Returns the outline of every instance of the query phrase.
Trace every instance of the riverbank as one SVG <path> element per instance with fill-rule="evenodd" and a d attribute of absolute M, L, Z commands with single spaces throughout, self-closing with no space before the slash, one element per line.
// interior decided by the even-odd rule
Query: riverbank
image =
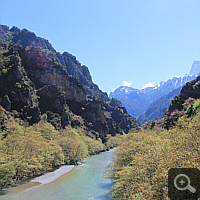
<path fill-rule="evenodd" d="M 101 154 L 91 156 L 85 159 L 83 166 L 75 166 L 72 170 L 53 181 L 47 184 L 42 184 L 38 182 L 30 182 L 19 187 L 14 188 L 10 189 L 15 191 L 6 193 L 8 194 L 0 196 L 0 200 L 37 200 L 62 200 L 71 199 L 76 200 L 74 199 L 80 200 L 78 199 L 85 200 L 91 199 L 100 200 L 111 200 L 110 196 L 112 191 L 110 189 L 112 186 L 112 180 L 104 178 L 104 174 L 102 173 L 105 169 L 105 166 L 111 162 L 112 153 L 114 152 L 114 148 L 112 150 L 100 153 Z M 61 170 L 63 166 L 62 165 Z"/>
<path fill-rule="evenodd" d="M 74 165 L 65 165 L 63 166 L 62 166 L 58 169 L 52 172 L 47 173 L 43 175 L 33 179 L 33 180 L 30 181 L 32 182 L 37 182 L 42 184 L 46 184 L 51 182 L 55 180 L 61 176 L 72 170 L 74 167 Z"/>

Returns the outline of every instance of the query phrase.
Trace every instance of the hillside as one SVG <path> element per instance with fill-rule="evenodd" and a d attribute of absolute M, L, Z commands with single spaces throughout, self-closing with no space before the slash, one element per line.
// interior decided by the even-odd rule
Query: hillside
<path fill-rule="evenodd" d="M 84 120 L 91 123 L 94 130 L 100 133 L 100 137 L 104 141 L 107 134 L 116 135 L 114 134 L 123 132 L 127 133 L 130 128 L 134 128 L 138 126 L 135 119 L 128 114 L 122 106 L 112 106 L 111 98 L 108 98 L 107 94 L 101 91 L 97 85 L 92 82 L 92 78 L 88 69 L 86 66 L 82 66 L 80 62 L 76 60 L 76 57 L 66 52 L 62 54 L 56 51 L 48 41 L 42 38 L 38 37 L 33 33 L 25 29 L 21 30 L 16 27 L 11 28 L 1 25 L 1 36 L 3 42 L 10 42 L 17 43 L 23 46 L 15 50 L 19 55 L 28 77 L 35 85 L 37 91 L 37 95 L 42 95 L 48 89 L 40 91 L 44 85 L 50 85 L 47 87 L 55 86 L 61 90 L 65 95 L 66 103 L 72 113 L 82 116 Z M 47 109 L 41 108 L 42 114 L 50 111 L 54 113 L 56 109 L 52 110 L 49 105 Z M 53 94 L 49 94 L 45 97 L 40 99 L 47 99 Z M 64 80 L 67 76 L 69 80 L 67 85 Z M 89 115 L 92 111 L 97 115 Z M 39 105 L 42 105 L 43 100 L 40 100 Z M 56 114 L 62 115 L 61 112 Z M 8 44 L 7 48 L 11 48 Z M 41 71 L 44 76 L 39 73 Z M 48 73 L 50 77 L 46 77 Z M 64 74 L 61 78 L 60 74 Z M 72 79 L 74 83 L 70 83 Z M 50 74 L 55 71 L 55 74 Z M 94 111 L 96 108 L 97 112 Z M 91 110 L 91 112 L 87 111 Z"/>
<path fill-rule="evenodd" d="M 108 167 L 107 177 L 112 179 L 113 184 L 112 197 L 122 199 L 140 199 L 144 200 L 149 199 L 168 199 L 168 170 L 172 168 L 192 168 L 199 169 L 200 165 L 199 160 L 199 153 L 200 149 L 199 144 L 200 136 L 199 132 L 200 128 L 200 101 L 199 99 L 188 108 L 192 111 L 192 116 L 185 115 L 178 119 L 176 126 L 172 126 L 169 130 L 161 128 L 155 125 L 153 129 L 145 129 L 139 132 L 132 131 L 128 134 L 121 137 L 118 148 L 113 157 L 113 161 Z M 179 199 L 185 199 L 186 195 L 181 193 L 183 195 Z M 196 195 L 191 199 L 196 199 Z M 197 172 L 193 175 L 197 176 Z"/>
<path fill-rule="evenodd" d="M 23 46 L 24 47 L 28 46 L 31 47 L 40 47 L 42 51 L 46 54 L 46 56 L 61 64 L 63 67 L 67 72 L 68 73 L 74 77 L 79 78 L 80 82 L 83 84 L 87 91 L 88 95 L 91 95 L 97 97 L 106 101 L 110 101 L 106 93 L 102 92 L 97 85 L 92 82 L 92 78 L 89 71 L 87 67 L 81 64 L 76 58 L 76 57 L 67 52 L 65 52 L 62 54 L 56 51 L 53 47 L 49 42 L 49 41 L 43 38 L 39 37 L 37 37 L 34 33 L 29 31 L 26 29 L 21 30 L 14 26 L 10 30 L 8 26 L 2 25 L 1 26 L 1 37 L 3 42 L 6 43 L 12 41 L 13 43 L 17 43 Z"/>
<path fill-rule="evenodd" d="M 184 115 L 188 116 L 186 117 L 191 117 L 191 115 L 195 114 L 196 110 L 198 106 L 198 102 L 200 102 L 196 100 L 200 99 L 200 77 L 199 75 L 196 79 L 190 82 L 186 83 L 186 85 L 182 87 L 181 91 L 179 96 L 175 97 L 174 101 L 173 99 L 172 101 L 163 118 L 164 118 L 164 127 L 168 129 L 176 124 L 177 120 Z M 190 105 L 195 104 L 192 106 Z"/>
<path fill-rule="evenodd" d="M 200 75 L 194 80 L 187 83 L 182 88 L 179 96 L 176 96 L 174 100 L 172 100 L 163 118 L 159 120 L 153 120 L 145 124 L 139 133 L 133 129 L 129 134 L 121 136 L 118 144 L 118 148 L 113 157 L 113 161 L 108 167 L 107 177 L 112 179 L 113 185 L 112 198 L 131 199 L 168 199 L 169 196 L 168 191 L 169 185 L 168 183 L 169 169 L 176 168 L 190 168 L 199 169 L 200 165 L 199 161 L 200 151 L 199 141 L 200 137 Z M 181 193 L 175 194 L 176 190 L 173 194 L 180 199 L 185 199 L 188 194 L 186 193 Z M 194 194 L 190 193 L 190 198 L 195 199 L 199 198 L 199 194 Z M 199 172 L 195 172 L 194 176 L 196 178 Z"/>

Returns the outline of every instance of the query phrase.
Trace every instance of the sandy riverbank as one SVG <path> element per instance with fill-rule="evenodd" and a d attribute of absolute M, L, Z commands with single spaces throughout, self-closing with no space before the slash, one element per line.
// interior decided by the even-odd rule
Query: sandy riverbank
<path fill-rule="evenodd" d="M 48 173 L 33 179 L 33 180 L 30 181 L 32 182 L 38 182 L 42 184 L 46 184 L 51 182 L 55 180 L 61 176 L 72 170 L 74 167 L 74 165 L 65 165 L 63 166 L 62 166 L 58 169 L 52 172 L 50 172 Z"/>

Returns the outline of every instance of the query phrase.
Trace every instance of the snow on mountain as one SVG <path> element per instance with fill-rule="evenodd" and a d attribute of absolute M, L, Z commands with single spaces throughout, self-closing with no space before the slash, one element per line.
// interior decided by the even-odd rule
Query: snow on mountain
<path fill-rule="evenodd" d="M 155 101 L 156 101 L 164 95 L 166 95 L 173 90 L 180 87 L 193 80 L 200 74 L 200 61 L 194 61 L 189 74 L 186 74 L 186 75 L 182 77 L 176 76 L 166 81 L 162 81 L 155 86 L 153 87 L 149 87 L 141 89 L 137 89 L 130 87 L 126 86 L 122 86 L 118 88 L 113 92 L 110 93 L 110 98 L 115 98 L 121 101 L 123 106 L 127 108 L 128 113 L 135 117 L 137 117 L 141 114 Z"/>
<path fill-rule="evenodd" d="M 189 75 L 196 75 L 200 73 L 200 61 L 197 61 L 195 60 L 192 65 Z"/>
<path fill-rule="evenodd" d="M 110 95 L 111 97 L 113 93 L 116 95 L 114 96 L 123 95 L 127 95 L 133 92 L 139 92 L 140 90 L 130 87 L 126 86 L 120 86 L 120 87 L 114 90 L 115 91 L 110 93 Z"/>

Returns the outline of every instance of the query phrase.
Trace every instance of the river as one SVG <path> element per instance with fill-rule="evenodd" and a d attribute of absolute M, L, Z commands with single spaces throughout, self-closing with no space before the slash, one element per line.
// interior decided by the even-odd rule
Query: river
<path fill-rule="evenodd" d="M 103 173 L 102 173 L 105 168 L 105 166 L 111 162 L 111 156 L 114 149 L 95 155 L 88 158 L 84 161 L 82 166 L 75 166 L 75 168 L 66 174 L 57 179 L 49 184 L 33 186 L 37 183 L 27 183 L 15 188 L 11 189 L 11 191 L 5 195 L 0 195 L 0 200 L 4 200 L 8 199 L 13 200 L 93 200 L 110 200 L 111 190 L 110 191 L 111 185 L 111 180 L 103 178 Z"/>

